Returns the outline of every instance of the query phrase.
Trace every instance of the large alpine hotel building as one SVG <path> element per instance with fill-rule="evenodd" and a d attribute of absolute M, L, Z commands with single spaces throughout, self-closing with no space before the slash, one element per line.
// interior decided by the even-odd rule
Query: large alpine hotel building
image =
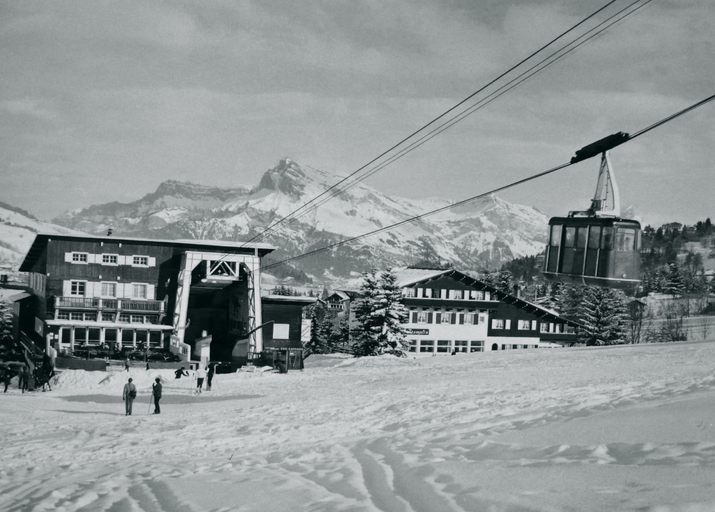
<path fill-rule="evenodd" d="M 449 354 L 456 352 L 475 352 L 537 348 L 568 344 L 576 342 L 575 325 L 561 318 L 557 313 L 491 287 L 485 283 L 453 269 L 433 269 L 407 268 L 396 272 L 397 284 L 402 290 L 403 301 L 409 312 L 408 320 L 405 326 L 410 352 L 419 355 Z M 329 309 L 338 311 L 339 315 L 351 315 L 350 303 L 359 297 L 359 293 L 352 291 L 338 291 L 326 299 Z"/>

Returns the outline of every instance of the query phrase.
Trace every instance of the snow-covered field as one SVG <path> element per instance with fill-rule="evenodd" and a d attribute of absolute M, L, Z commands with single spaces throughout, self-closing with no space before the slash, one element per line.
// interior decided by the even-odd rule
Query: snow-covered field
<path fill-rule="evenodd" d="M 0 510 L 5 511 L 294 511 L 603 511 L 618 510 L 702 512 L 715 510 L 715 342 L 595 349 L 569 349 L 476 354 L 421 359 L 309 357 L 305 372 L 217 375 L 213 390 L 193 397 L 191 379 L 172 380 L 169 371 L 131 371 L 140 389 L 133 416 L 124 417 L 121 392 L 127 373 L 66 371 L 52 393 L 0 394 Z M 167 378 L 161 416 L 149 415 L 149 383 L 160 373 Z"/>

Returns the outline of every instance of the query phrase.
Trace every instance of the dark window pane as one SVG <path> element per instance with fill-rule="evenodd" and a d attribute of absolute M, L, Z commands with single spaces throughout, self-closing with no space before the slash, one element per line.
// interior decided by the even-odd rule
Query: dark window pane
<path fill-rule="evenodd" d="M 588 243 L 588 247 L 591 249 L 595 249 L 599 247 L 600 238 L 601 234 L 601 226 L 590 226 L 589 238 Z"/>
<path fill-rule="evenodd" d="M 587 229 L 586 227 L 582 227 L 577 229 L 576 243 L 576 247 L 579 248 L 585 248 L 586 245 Z"/>
<path fill-rule="evenodd" d="M 561 242 L 561 231 L 562 225 L 552 225 L 551 228 L 550 246 L 560 246 Z"/>
<path fill-rule="evenodd" d="M 574 247 L 575 243 L 575 239 L 576 229 L 575 227 L 566 227 L 565 238 L 564 243 L 565 247 Z"/>
<path fill-rule="evenodd" d="M 607 250 L 613 250 L 613 227 L 604 227 L 603 230 L 602 243 L 601 248 Z"/>

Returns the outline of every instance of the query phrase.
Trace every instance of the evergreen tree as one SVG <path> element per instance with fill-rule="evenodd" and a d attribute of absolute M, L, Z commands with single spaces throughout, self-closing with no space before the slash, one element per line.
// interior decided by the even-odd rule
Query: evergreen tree
<path fill-rule="evenodd" d="M 626 324 L 627 312 L 625 304 L 625 297 L 622 292 L 615 290 L 593 286 L 583 287 L 583 294 L 579 314 L 579 320 L 582 326 L 579 330 L 579 339 L 587 345 L 607 345 L 624 343 L 626 338 Z"/>
<path fill-rule="evenodd" d="M 581 304 L 583 299 L 585 287 L 581 285 L 563 284 L 560 288 L 554 305 L 563 317 L 570 320 L 579 321 L 581 313 Z"/>
<path fill-rule="evenodd" d="M 355 310 L 356 321 L 357 325 L 353 331 L 353 350 L 356 356 L 362 356 L 386 354 L 403 355 L 405 336 L 402 324 L 407 320 L 407 311 L 402 302 L 401 290 L 396 284 L 396 277 L 392 271 L 388 270 L 379 274 L 374 270 L 364 274 L 361 290 L 361 298 L 356 301 Z"/>
<path fill-rule="evenodd" d="M 6 359 L 10 359 L 18 350 L 14 336 L 14 321 L 13 304 L 10 302 L 0 300 L 0 358 Z"/>
<path fill-rule="evenodd" d="M 310 340 L 305 344 L 305 348 L 309 350 L 312 353 L 325 353 L 327 346 L 327 342 L 323 337 L 323 332 L 321 327 L 326 316 L 325 306 L 319 302 L 312 307 L 310 318 L 311 318 L 311 323 Z"/>

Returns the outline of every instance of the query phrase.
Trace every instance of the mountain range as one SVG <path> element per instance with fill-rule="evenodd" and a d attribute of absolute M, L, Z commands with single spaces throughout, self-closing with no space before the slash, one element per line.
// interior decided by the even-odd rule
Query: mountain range
<path fill-rule="evenodd" d="M 171 180 L 161 183 L 155 191 L 129 203 L 113 202 L 68 212 L 54 219 L 55 226 L 41 222 L 25 212 L 26 231 L 76 231 L 103 235 L 110 227 L 116 235 L 168 239 L 178 238 L 248 240 L 259 234 L 268 226 L 292 212 L 342 179 L 338 175 L 299 164 L 289 159 L 282 159 L 275 167 L 266 171 L 255 187 L 221 188 Z M 498 268 L 502 263 L 515 257 L 538 253 L 545 244 L 547 217 L 536 209 L 507 202 L 495 196 L 489 196 L 311 256 L 274 268 L 273 273 L 280 278 L 293 277 L 296 282 L 326 282 L 337 283 L 353 278 L 365 270 L 416 263 L 420 261 L 440 261 L 462 269 L 475 271 Z M 307 208 L 263 235 L 258 241 L 274 244 L 278 249 L 268 257 L 272 261 L 277 261 L 390 225 L 451 203 L 438 199 L 410 199 L 384 194 L 362 182 L 341 191 L 318 208 Z M 0 244 L 0 259 L 21 258 L 26 248 L 16 235 L 13 241 Z M 0 229 L 3 235 L 18 219 L 19 209 L 0 206 Z M 330 190 L 317 203 L 332 195 Z M 29 247 L 31 236 L 23 242 Z"/>

